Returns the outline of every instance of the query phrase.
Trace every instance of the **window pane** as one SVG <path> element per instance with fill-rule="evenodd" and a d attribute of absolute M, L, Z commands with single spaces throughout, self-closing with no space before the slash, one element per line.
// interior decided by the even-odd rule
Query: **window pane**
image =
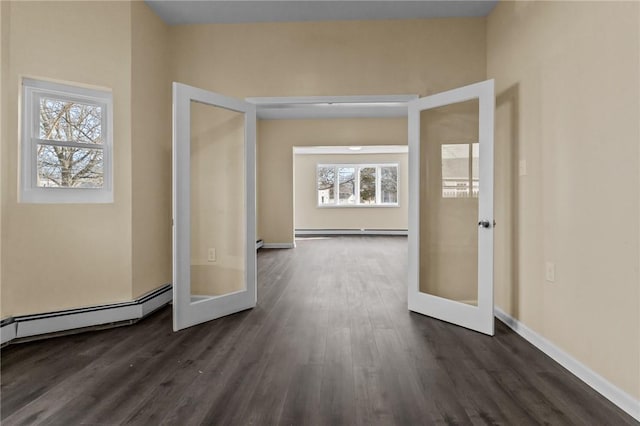
<path fill-rule="evenodd" d="M 244 113 L 189 100 L 190 120 L 187 124 L 190 130 L 189 170 L 185 170 L 190 176 L 188 191 L 190 195 L 189 204 L 190 276 L 189 287 L 191 303 L 240 291 L 246 290 L 246 246 L 245 219 L 247 212 L 245 202 L 246 189 L 245 182 L 245 120 Z"/>
<path fill-rule="evenodd" d="M 450 105 L 437 107 L 420 113 L 420 173 L 419 184 L 421 196 L 419 202 L 420 234 L 418 238 L 420 273 L 419 271 L 419 292 L 474 306 L 478 306 L 478 236 L 482 229 L 478 225 L 478 198 L 470 198 L 472 143 L 478 142 L 479 118 L 479 100 L 473 99 Z"/>
<path fill-rule="evenodd" d="M 394 203 L 394 204 L 398 202 L 397 191 L 398 168 L 395 166 L 387 166 L 385 167 L 381 167 L 381 203 Z"/>
<path fill-rule="evenodd" d="M 376 200 L 376 167 L 368 167 L 360 169 L 360 204 L 375 204 Z"/>
<path fill-rule="evenodd" d="M 87 149 L 71 147 L 63 147 L 39 144 L 37 148 L 37 187 L 44 187 L 103 188 L 103 149 Z"/>
<path fill-rule="evenodd" d="M 39 138 L 43 139 L 61 141 L 72 141 L 85 143 L 102 144 L 103 140 L 101 124 L 102 122 L 102 114 L 101 107 L 93 105 L 84 104 L 49 98 L 40 98 Z"/>
<path fill-rule="evenodd" d="M 317 187 L 318 205 L 335 204 L 335 167 L 318 167 L 317 172 Z"/>
<path fill-rule="evenodd" d="M 351 167 L 342 167 L 338 169 L 339 179 L 339 204 L 356 204 L 355 187 L 355 168 Z"/>
<path fill-rule="evenodd" d="M 442 176 L 442 198 L 448 198 L 469 197 L 469 144 L 444 144 L 441 146 Z"/>

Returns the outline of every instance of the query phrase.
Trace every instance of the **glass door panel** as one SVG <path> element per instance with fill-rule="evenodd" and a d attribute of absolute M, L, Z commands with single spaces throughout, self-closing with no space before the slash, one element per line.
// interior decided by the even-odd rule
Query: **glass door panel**
<path fill-rule="evenodd" d="M 255 106 L 246 102 L 175 82 L 173 88 L 173 315 L 174 331 L 254 307 L 257 301 L 256 278 L 255 221 L 255 137 L 256 117 Z"/>
<path fill-rule="evenodd" d="M 205 299 L 245 290 L 246 286 L 245 277 L 245 225 L 243 219 L 246 215 L 244 202 L 245 192 L 244 142 L 245 138 L 244 121 L 244 113 L 230 110 L 215 106 L 191 101 L 191 124 L 190 162 L 191 166 L 190 211 L 191 274 L 190 289 L 192 303 Z"/>
<path fill-rule="evenodd" d="M 473 147 L 478 145 L 478 99 L 421 111 L 420 116 L 421 187 L 420 218 L 420 292 L 477 306 L 478 276 L 478 203 L 479 191 L 473 189 L 477 184 L 473 169 L 478 167 L 478 157 L 474 158 Z"/>
<path fill-rule="evenodd" d="M 408 302 L 410 310 L 491 335 L 494 331 L 493 304 L 493 138 L 494 88 L 493 79 L 419 99 L 409 102 L 409 159 L 410 163 L 409 238 L 409 281 Z"/>

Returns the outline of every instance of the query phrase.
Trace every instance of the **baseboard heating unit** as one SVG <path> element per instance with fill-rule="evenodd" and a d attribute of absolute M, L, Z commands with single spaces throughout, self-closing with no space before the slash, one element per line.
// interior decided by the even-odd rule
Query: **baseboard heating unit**
<path fill-rule="evenodd" d="M 365 229 L 295 229 L 295 237 L 316 236 L 326 236 L 349 235 L 397 235 L 404 236 L 408 235 L 408 230 L 404 229 L 369 229 L 363 228 Z"/>
<path fill-rule="evenodd" d="M 4 345 L 12 341 L 25 341 L 82 331 L 89 328 L 104 328 L 131 324 L 141 319 L 172 301 L 172 284 L 167 284 L 132 301 L 50 312 L 31 315 L 25 315 L 6 318 L 0 321 L 0 344 Z"/>

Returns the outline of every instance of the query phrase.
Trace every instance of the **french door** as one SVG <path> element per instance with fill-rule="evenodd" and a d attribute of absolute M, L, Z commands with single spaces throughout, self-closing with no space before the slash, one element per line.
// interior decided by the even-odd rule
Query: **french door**
<path fill-rule="evenodd" d="M 257 301 L 256 276 L 255 183 L 255 154 L 256 110 L 254 104 L 179 83 L 173 83 L 173 327 L 174 331 L 254 307 Z"/>
<path fill-rule="evenodd" d="M 494 81 L 490 80 L 410 101 L 408 109 L 410 194 L 409 217 L 409 273 L 408 306 L 410 310 L 490 335 L 494 335 L 493 292 L 493 165 L 494 112 L 495 103 Z"/>

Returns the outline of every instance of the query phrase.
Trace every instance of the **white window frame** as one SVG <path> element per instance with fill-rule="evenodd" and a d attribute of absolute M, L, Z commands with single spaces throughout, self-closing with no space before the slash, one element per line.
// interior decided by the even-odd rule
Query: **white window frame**
<path fill-rule="evenodd" d="M 113 197 L 113 100 L 111 91 L 93 89 L 65 84 L 27 78 L 22 78 L 21 138 L 21 160 L 19 202 L 26 203 L 113 203 Z M 103 150 L 103 188 L 77 188 L 37 187 L 37 144 L 76 147 Z M 57 99 L 91 105 L 95 105 L 101 107 L 101 131 L 103 138 L 103 143 L 99 145 L 76 142 L 58 141 L 52 141 L 39 139 L 39 115 L 40 101 L 41 97 L 51 97 Z"/>
<path fill-rule="evenodd" d="M 315 184 L 315 195 L 318 208 L 377 208 L 400 207 L 400 167 L 398 163 L 329 163 L 319 163 L 316 165 Z M 356 178 L 354 192 L 356 199 L 356 203 L 352 204 L 339 204 L 339 175 L 338 168 L 354 168 Z M 318 172 L 320 168 L 335 168 L 334 192 L 335 196 L 334 203 L 330 204 L 320 204 L 318 197 Z M 363 168 L 376 168 L 376 202 L 373 204 L 360 203 L 360 173 Z M 381 200 L 381 167 L 395 167 L 397 170 L 396 182 L 397 190 L 396 197 L 397 201 L 394 203 L 383 203 Z"/>

